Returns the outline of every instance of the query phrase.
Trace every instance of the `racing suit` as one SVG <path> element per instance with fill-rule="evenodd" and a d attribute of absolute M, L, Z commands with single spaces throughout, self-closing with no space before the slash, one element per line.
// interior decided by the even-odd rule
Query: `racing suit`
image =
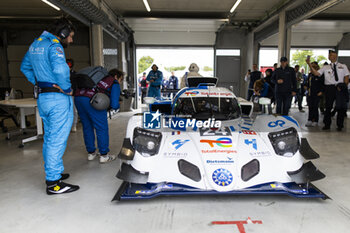
<path fill-rule="evenodd" d="M 159 98 L 160 96 L 160 88 L 162 83 L 163 77 L 163 75 L 161 71 L 155 71 L 151 70 L 148 75 L 146 79 L 147 81 L 154 80 L 154 82 L 150 82 L 149 85 L 148 93 L 148 97 L 152 97 Z"/>
<path fill-rule="evenodd" d="M 44 31 L 38 39 L 33 42 L 24 57 L 20 68 L 23 73 L 32 84 L 36 84 L 41 88 L 52 88 L 54 84 L 58 85 L 66 94 L 58 92 L 50 92 L 40 93 L 37 101 L 38 109 L 44 125 L 44 134 L 43 155 L 46 177 L 46 181 L 55 181 L 59 180 L 64 169 L 62 157 L 66 149 L 67 141 L 73 121 L 73 106 L 72 97 L 68 95 L 71 91 L 70 72 L 68 65 L 67 65 L 63 48 L 56 36 L 46 31 Z"/>

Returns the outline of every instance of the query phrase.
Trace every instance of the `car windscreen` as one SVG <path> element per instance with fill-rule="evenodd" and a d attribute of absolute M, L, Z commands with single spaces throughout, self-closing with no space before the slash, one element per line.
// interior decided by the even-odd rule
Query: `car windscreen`
<path fill-rule="evenodd" d="M 214 118 L 217 120 L 230 120 L 238 118 L 241 116 L 241 110 L 236 99 L 235 98 L 219 97 L 187 97 L 185 98 L 179 98 L 175 104 L 173 114 L 178 115 L 185 115 L 189 116 L 198 120 L 206 120 L 210 118 Z"/>

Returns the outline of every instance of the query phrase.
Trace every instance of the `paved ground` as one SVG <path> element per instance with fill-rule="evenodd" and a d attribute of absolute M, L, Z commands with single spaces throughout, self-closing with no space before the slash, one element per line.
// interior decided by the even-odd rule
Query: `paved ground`
<path fill-rule="evenodd" d="M 69 144 L 64 159 L 66 171 L 71 173 L 70 182 L 81 185 L 81 190 L 71 194 L 56 196 L 48 196 L 45 192 L 43 165 L 41 150 L 42 141 L 33 142 L 27 145 L 22 149 L 17 148 L 19 140 L 4 141 L 5 135 L 0 135 L 0 232 L 52 233 L 73 232 L 185 232 L 197 232 L 234 233 L 239 232 L 237 225 L 213 225 L 212 221 L 238 221 L 245 220 L 249 217 L 253 220 L 261 220 L 262 224 L 245 224 L 245 232 L 274 233 L 293 233 L 300 232 L 304 233 L 325 232 L 340 233 L 349 232 L 350 226 L 350 156 L 350 126 L 349 121 L 345 132 L 338 133 L 334 127 L 331 132 L 321 132 L 320 127 L 309 130 L 304 127 L 305 134 L 313 148 L 321 154 L 321 158 L 314 162 L 328 177 L 314 184 L 333 199 L 331 200 L 304 200 L 287 197 L 258 196 L 248 197 L 163 197 L 145 201 L 114 203 L 110 202 L 121 182 L 115 176 L 119 167 L 118 161 L 103 165 L 99 164 L 97 160 L 92 162 L 87 162 L 82 137 L 82 132 L 80 126 L 78 132 L 70 135 Z M 119 118 L 111 121 L 110 126 L 110 139 L 112 152 L 118 153 L 124 136 L 127 121 L 129 114 L 122 113 Z M 304 125 L 307 113 L 299 113 L 294 110 L 293 115 Z"/>

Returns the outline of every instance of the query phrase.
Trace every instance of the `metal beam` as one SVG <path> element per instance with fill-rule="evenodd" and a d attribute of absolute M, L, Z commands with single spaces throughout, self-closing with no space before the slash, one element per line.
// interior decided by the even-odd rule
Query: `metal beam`
<path fill-rule="evenodd" d="M 313 16 L 319 13 L 324 11 L 329 8 L 334 6 L 344 1 L 345 0 L 307 0 L 307 1 L 291 10 L 287 11 L 286 18 L 286 26 L 289 27 L 300 22 Z"/>
<path fill-rule="evenodd" d="M 129 36 L 133 32 L 129 30 L 130 28 L 125 26 L 126 24 L 124 21 L 122 24 L 122 20 L 117 17 L 115 17 L 111 20 L 108 16 L 106 12 L 98 7 L 88 0 L 47 0 L 59 7 L 64 11 L 76 18 L 82 22 L 87 25 L 94 24 L 102 25 L 108 32 L 121 41 L 127 41 Z"/>
<path fill-rule="evenodd" d="M 294 7 L 290 10 L 286 11 L 286 25 L 285 23 L 286 28 L 290 27 L 295 24 L 300 22 L 322 12 L 331 7 L 344 1 L 342 0 L 306 0 L 298 5 Z M 270 18 L 253 30 L 254 34 L 254 40 L 258 41 L 258 42 L 278 32 L 278 19 L 276 14 L 279 13 L 288 7 L 292 7 L 290 1 L 281 8 Z"/>

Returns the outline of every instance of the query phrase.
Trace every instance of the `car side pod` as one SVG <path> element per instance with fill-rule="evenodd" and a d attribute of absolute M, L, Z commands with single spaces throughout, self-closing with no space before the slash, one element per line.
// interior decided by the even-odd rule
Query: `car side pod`
<path fill-rule="evenodd" d="M 309 144 L 306 138 L 301 138 L 301 144 L 299 150 L 300 154 L 307 160 L 316 159 L 320 157 L 318 153 L 313 150 Z"/>
<path fill-rule="evenodd" d="M 135 151 L 131 143 L 130 138 L 124 138 L 123 144 L 120 152 L 117 157 L 123 160 L 133 160 L 135 153 Z"/>
<path fill-rule="evenodd" d="M 304 164 L 303 164 L 301 168 L 295 171 L 291 171 L 287 172 L 288 174 L 295 183 L 300 184 L 307 184 L 310 182 L 322 179 L 326 177 L 321 171 L 319 171 L 311 161 L 308 162 Z"/>

